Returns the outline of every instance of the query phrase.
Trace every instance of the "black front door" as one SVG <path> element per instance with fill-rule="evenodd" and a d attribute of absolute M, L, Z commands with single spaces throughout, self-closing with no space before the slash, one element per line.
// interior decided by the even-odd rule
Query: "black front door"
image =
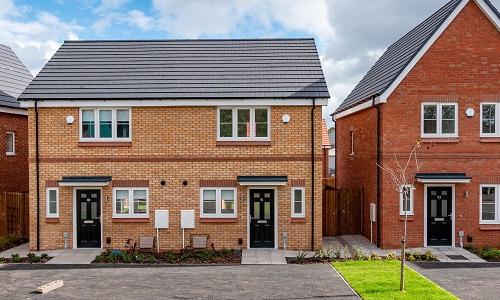
<path fill-rule="evenodd" d="M 427 187 L 427 246 L 452 246 L 452 187 Z"/>
<path fill-rule="evenodd" d="M 274 239 L 274 189 L 250 189 L 250 248 L 274 248 L 275 244 Z"/>
<path fill-rule="evenodd" d="M 101 199 L 100 190 L 77 190 L 76 196 L 77 212 L 77 248 L 101 248 L 101 243 L 100 200 Z"/>

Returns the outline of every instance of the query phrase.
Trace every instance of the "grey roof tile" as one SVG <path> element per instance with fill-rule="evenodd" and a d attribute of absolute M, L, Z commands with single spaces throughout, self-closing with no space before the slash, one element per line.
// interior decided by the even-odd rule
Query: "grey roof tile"
<path fill-rule="evenodd" d="M 368 100 L 373 96 L 380 95 L 389 87 L 415 56 L 441 25 L 455 9 L 459 5 L 462 0 L 452 0 L 389 47 L 336 110 L 335 113 L 341 112 Z"/>
<path fill-rule="evenodd" d="M 0 44 L 0 106 L 4 106 L 16 108 L 20 107 L 20 105 L 17 98 L 31 81 L 33 78 L 31 74 L 10 47 Z"/>
<path fill-rule="evenodd" d="M 283 97 L 303 97 L 307 94 L 300 91 L 315 91 L 316 97 L 329 98 L 328 91 L 314 41 L 313 39 L 251 39 L 247 40 L 161 40 L 139 41 L 66 41 L 44 67 L 19 99 L 139 99 L 180 98 L 273 98 L 277 92 Z"/>

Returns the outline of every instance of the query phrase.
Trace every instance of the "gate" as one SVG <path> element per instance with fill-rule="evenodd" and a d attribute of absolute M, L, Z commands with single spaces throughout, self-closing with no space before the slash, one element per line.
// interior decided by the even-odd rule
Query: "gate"
<path fill-rule="evenodd" d="M 14 235 L 27 237 L 29 234 L 29 200 L 28 193 L 21 193 L 0 191 L 0 236 Z"/>
<path fill-rule="evenodd" d="M 327 188 L 323 190 L 323 236 L 357 235 L 362 233 L 362 214 L 363 190 L 362 188 L 350 189 L 329 189 Z"/>

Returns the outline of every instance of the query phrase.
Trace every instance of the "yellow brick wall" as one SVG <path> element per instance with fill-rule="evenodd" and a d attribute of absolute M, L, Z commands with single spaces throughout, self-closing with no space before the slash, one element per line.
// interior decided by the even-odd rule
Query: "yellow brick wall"
<path fill-rule="evenodd" d="M 237 185 L 237 209 L 238 221 L 234 223 L 200 223 L 200 180 L 235 180 L 237 175 L 288 175 L 288 184 L 277 188 L 278 210 L 278 248 L 283 248 L 282 231 L 288 232 L 287 249 L 311 249 L 311 144 L 310 129 L 311 107 L 271 107 L 271 146 L 221 146 L 216 144 L 216 107 L 132 107 L 132 145 L 125 147 L 84 147 L 78 144 L 78 108 L 39 108 L 40 192 L 40 249 L 60 249 L 64 246 L 63 232 L 70 232 L 69 247 L 73 247 L 73 187 L 59 187 L 60 214 L 58 223 L 45 222 L 45 189 L 47 180 L 59 180 L 64 176 L 112 176 L 113 180 L 149 180 L 149 201 L 150 217 L 148 223 L 112 223 L 112 185 L 102 188 L 102 210 L 103 244 L 105 248 L 123 248 L 125 237 L 137 242 L 142 235 L 156 235 L 154 224 L 154 209 L 170 209 L 170 229 L 161 229 L 159 246 L 163 249 L 180 249 L 182 245 L 182 232 L 180 228 L 180 209 L 194 209 L 196 218 L 195 229 L 186 229 L 185 236 L 187 245 L 191 234 L 205 234 L 210 236 L 209 244 L 214 243 L 215 248 L 247 248 L 248 242 L 247 228 L 248 212 L 247 187 Z M 315 114 L 315 156 L 315 249 L 321 248 L 321 109 L 317 108 Z M 30 162 L 30 238 L 32 250 L 36 249 L 36 211 L 35 125 L 34 110 L 29 109 Z M 291 218 L 291 179 L 305 179 L 306 197 L 306 220 L 301 223 L 292 223 Z M 285 113 L 291 116 L 290 124 L 283 124 L 280 117 Z M 65 119 L 69 114 L 76 118 L 74 124 L 68 125 Z M 111 237 L 112 244 L 105 244 L 106 237 Z M 238 246 L 240 236 L 244 241 L 243 246 Z M 183 180 L 189 181 L 187 187 L 182 184 Z M 161 180 L 167 181 L 165 186 L 160 185 Z"/>

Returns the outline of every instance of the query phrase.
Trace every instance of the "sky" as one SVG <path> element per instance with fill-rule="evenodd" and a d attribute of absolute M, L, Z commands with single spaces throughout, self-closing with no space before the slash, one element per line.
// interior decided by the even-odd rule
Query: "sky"
<path fill-rule="evenodd" d="M 253 38 L 314 38 L 316 43 L 331 97 L 328 106 L 323 107 L 323 115 L 329 127 L 333 126 L 330 115 L 344 99 L 389 46 L 449 1 L 447 0 L 217 0 L 0 0 L 0 43 L 10 46 L 31 72 L 35 76 L 65 40 L 168 39 Z M 500 0 L 490 0 L 499 10 Z"/>

